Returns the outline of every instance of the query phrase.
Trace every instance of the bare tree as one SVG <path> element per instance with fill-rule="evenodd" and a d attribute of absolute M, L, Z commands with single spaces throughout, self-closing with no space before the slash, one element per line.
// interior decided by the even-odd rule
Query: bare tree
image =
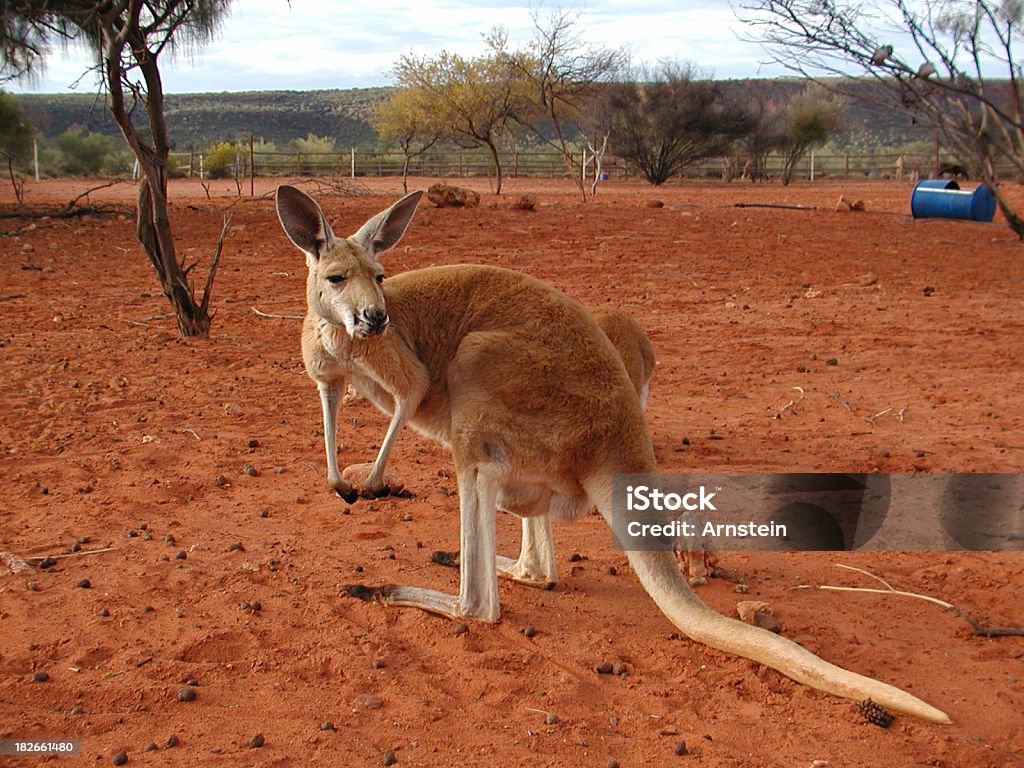
<path fill-rule="evenodd" d="M 991 188 L 1012 230 L 1024 240 L 1024 219 L 1000 182 L 1007 175 L 1024 176 L 1024 70 L 1016 42 L 1024 31 L 1024 4 L 1017 0 L 945 0 L 939 3 L 910 0 L 752 0 L 737 13 L 741 19 L 751 25 L 776 60 L 793 71 L 818 80 L 838 75 L 844 78 L 827 86 L 853 98 L 866 98 L 912 113 L 916 121 L 935 130 L 950 151 L 964 161 Z M 874 88 L 864 88 L 863 76 L 874 79 Z"/>
<path fill-rule="evenodd" d="M 525 49 L 509 53 L 506 49 L 506 34 L 500 29 L 487 38 L 493 53 L 500 60 L 508 60 L 525 84 L 514 116 L 517 121 L 542 140 L 557 149 L 563 157 L 568 175 L 576 184 L 585 202 L 587 194 L 576 138 L 581 136 L 598 165 L 607 147 L 608 133 L 597 131 L 588 136 L 588 129 L 596 126 L 588 117 L 587 108 L 605 84 L 613 80 L 626 65 L 627 57 L 624 50 L 586 46 L 577 32 L 579 12 L 557 9 L 544 18 L 536 10 L 533 15 L 534 38 Z M 595 166 L 595 181 L 590 193 L 595 192 L 598 172 Z"/>
<path fill-rule="evenodd" d="M 158 275 L 164 293 L 173 306 L 180 334 L 187 336 L 208 336 L 210 323 L 209 305 L 220 249 L 212 261 L 201 300 L 197 300 L 187 278 L 196 264 L 186 266 L 177 259 L 170 221 L 167 194 L 169 139 L 164 113 L 164 92 L 159 66 L 160 55 L 179 46 L 210 41 L 228 10 L 229 0 L 22 0 L 5 3 L 0 21 L 0 70 L 6 78 L 30 76 L 55 41 L 64 44 L 70 41 L 85 43 L 95 54 L 111 114 L 139 163 L 142 175 L 138 200 L 137 236 Z M 138 126 L 133 119 L 140 105 L 147 116 L 143 127 Z"/>

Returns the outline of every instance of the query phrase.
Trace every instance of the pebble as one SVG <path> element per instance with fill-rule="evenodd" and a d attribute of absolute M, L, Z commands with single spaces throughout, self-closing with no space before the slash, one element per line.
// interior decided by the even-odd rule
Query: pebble
<path fill-rule="evenodd" d="M 325 721 L 321 723 L 320 728 L 323 731 L 335 731 L 336 729 L 334 723 L 330 721 Z"/>
<path fill-rule="evenodd" d="M 244 551 L 244 545 L 240 542 L 235 542 L 230 544 L 227 551 L 231 552 L 236 551 Z"/>
<path fill-rule="evenodd" d="M 144 749 L 143 751 L 146 752 L 156 751 L 158 749 L 157 745 L 153 742 L 150 742 Z"/>
<path fill-rule="evenodd" d="M 190 678 L 185 681 L 185 685 L 192 687 L 196 687 L 200 685 L 196 678 Z"/>
<path fill-rule="evenodd" d="M 243 471 L 247 476 L 254 477 L 258 476 L 259 472 L 252 464 L 244 464 Z"/>
<path fill-rule="evenodd" d="M 227 486 L 227 479 L 223 474 L 216 476 L 215 482 L 217 486 L 222 487 Z"/>
<path fill-rule="evenodd" d="M 192 688 L 182 688 L 177 693 L 177 700 L 180 702 L 190 702 L 196 699 L 196 691 Z"/>
<path fill-rule="evenodd" d="M 383 765 L 387 766 L 391 766 L 397 763 L 397 758 L 393 752 L 387 752 L 384 757 L 383 761 Z"/>
<path fill-rule="evenodd" d="M 595 667 L 596 672 L 601 675 L 612 674 L 613 670 L 613 664 L 610 662 L 602 662 Z"/>
<path fill-rule="evenodd" d="M 45 672 L 33 672 L 32 677 L 33 681 L 38 682 L 46 682 L 50 679 L 49 675 Z"/>
<path fill-rule="evenodd" d="M 570 563 L 571 562 L 579 562 L 582 560 L 582 556 L 578 553 L 573 553 L 569 558 Z"/>
<path fill-rule="evenodd" d="M 413 518 L 412 514 L 408 513 L 406 513 L 403 517 L 404 522 L 409 522 L 413 520 Z"/>
<path fill-rule="evenodd" d="M 177 747 L 180 743 L 179 738 L 175 735 L 171 734 L 173 735 L 169 736 L 166 742 L 166 748 L 172 748 Z"/>
<path fill-rule="evenodd" d="M 51 556 L 46 556 L 39 564 L 39 568 L 44 570 L 52 567 L 57 564 L 57 560 Z"/>
<path fill-rule="evenodd" d="M 179 560 L 184 560 L 188 557 L 187 553 L 183 550 L 179 550 L 174 556 L 174 559 Z"/>
<path fill-rule="evenodd" d="M 381 698 L 373 694 L 366 693 L 359 696 L 355 699 L 355 704 L 370 709 L 381 709 L 383 706 L 383 702 Z"/>
<path fill-rule="evenodd" d="M 741 594 L 747 594 L 749 590 L 748 584 L 742 583 L 737 583 L 734 587 L 734 592 Z"/>
<path fill-rule="evenodd" d="M 607 768 L 620 768 L 620 764 L 617 760 L 613 758 L 609 758 L 607 762 Z"/>
<path fill-rule="evenodd" d="M 523 633 L 526 637 L 531 638 L 536 635 L 536 629 L 532 626 L 527 626 L 523 631 Z"/>
<path fill-rule="evenodd" d="M 379 659 L 374 659 L 371 665 L 373 669 L 382 669 L 386 667 L 385 662 Z"/>
<path fill-rule="evenodd" d="M 556 714 L 552 713 L 548 713 L 546 717 L 546 725 L 554 725 L 559 722 L 559 718 Z"/>
<path fill-rule="evenodd" d="M 29 590 L 34 592 L 39 591 L 39 587 L 38 583 L 34 581 L 30 581 L 27 585 Z"/>
<path fill-rule="evenodd" d="M 629 674 L 628 669 L 625 663 L 621 662 L 614 662 L 612 669 L 612 673 L 621 676 L 625 676 Z"/>
<path fill-rule="evenodd" d="M 113 764 L 118 766 L 125 765 L 128 761 L 128 755 L 122 751 L 115 754 L 112 759 Z"/>
<path fill-rule="evenodd" d="M 679 756 L 687 755 L 688 751 L 685 741 L 678 741 L 674 747 L 674 753 Z"/>
<path fill-rule="evenodd" d="M 258 514 L 260 518 L 265 518 L 269 517 L 269 510 L 265 509 L 261 509 Z"/>
<path fill-rule="evenodd" d="M 90 589 L 92 586 L 91 581 L 88 579 L 83 579 L 76 583 L 77 588 Z"/>
<path fill-rule="evenodd" d="M 127 537 L 132 538 L 134 538 L 138 536 L 138 531 L 134 529 L 129 529 L 127 532 Z"/>
<path fill-rule="evenodd" d="M 248 442 L 248 447 L 251 448 L 256 448 L 260 446 L 260 444 L 259 440 L 255 439 L 250 439 Z"/>
<path fill-rule="evenodd" d="M 171 534 L 166 534 L 163 539 L 169 545 L 173 545 L 176 541 L 175 537 Z"/>
<path fill-rule="evenodd" d="M 616 576 L 618 573 L 616 566 L 608 566 L 607 571 L 608 575 L 612 576 Z"/>
<path fill-rule="evenodd" d="M 259 733 L 257 733 L 250 738 L 248 744 L 250 748 L 259 748 L 263 747 L 265 743 L 265 739 L 263 735 Z"/>
<path fill-rule="evenodd" d="M 837 366 L 839 361 L 835 358 L 829 358 L 824 362 L 828 366 Z"/>
<path fill-rule="evenodd" d="M 261 601 L 255 600 L 251 602 L 251 607 L 254 612 L 260 612 L 262 609 Z"/>
<path fill-rule="evenodd" d="M 453 633 L 456 637 L 464 634 L 468 634 L 469 630 L 468 626 L 464 623 L 457 623 L 453 629 Z"/>

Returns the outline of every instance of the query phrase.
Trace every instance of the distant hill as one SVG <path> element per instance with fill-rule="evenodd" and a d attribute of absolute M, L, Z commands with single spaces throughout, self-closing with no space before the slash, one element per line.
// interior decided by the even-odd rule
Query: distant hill
<path fill-rule="evenodd" d="M 247 138 L 251 134 L 282 147 L 291 140 L 312 134 L 332 137 L 339 148 L 376 146 L 377 138 L 369 123 L 369 115 L 374 105 L 387 97 L 389 88 L 297 92 L 279 91 L 168 95 L 167 100 L 167 120 L 172 141 L 176 150 L 203 149 L 217 141 Z M 75 94 L 71 95 L 23 95 L 18 97 L 26 117 L 49 139 L 75 126 L 110 135 L 117 135 L 117 129 L 107 113 L 102 100 L 94 95 Z M 913 123 L 910 113 L 889 110 L 861 101 L 849 103 L 845 132 L 833 142 L 840 147 L 894 147 L 918 140 L 930 140 L 932 135 Z M 783 104 L 806 85 L 805 81 L 790 79 L 720 81 L 727 93 L 738 96 L 760 94 L 767 100 Z"/>
<path fill-rule="evenodd" d="M 376 145 L 377 138 L 368 121 L 369 111 L 387 96 L 388 88 L 300 92 L 278 91 L 231 93 L 173 94 L 166 97 L 166 118 L 171 139 L 176 150 L 202 149 L 217 141 L 247 138 L 251 134 L 280 145 L 311 134 L 333 137 L 339 147 Z M 101 99 L 93 95 L 63 94 L 59 95 L 23 95 L 18 97 L 26 118 L 49 139 L 73 127 L 115 136 L 118 132 Z"/>

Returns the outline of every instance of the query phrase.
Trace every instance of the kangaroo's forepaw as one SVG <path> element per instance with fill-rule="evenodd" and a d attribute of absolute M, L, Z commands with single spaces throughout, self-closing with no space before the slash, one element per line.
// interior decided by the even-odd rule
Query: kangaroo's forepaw
<path fill-rule="evenodd" d="M 347 503 L 352 504 L 359 498 L 359 492 L 352 486 L 343 480 L 333 484 L 332 486 L 336 493 Z"/>
<path fill-rule="evenodd" d="M 404 488 L 404 484 L 397 474 L 389 469 L 385 469 L 382 479 L 377 482 L 371 482 L 373 463 L 363 463 L 351 465 L 345 468 L 342 473 L 343 480 L 356 489 L 358 494 L 364 498 L 378 498 L 393 495 L 402 495 Z"/>

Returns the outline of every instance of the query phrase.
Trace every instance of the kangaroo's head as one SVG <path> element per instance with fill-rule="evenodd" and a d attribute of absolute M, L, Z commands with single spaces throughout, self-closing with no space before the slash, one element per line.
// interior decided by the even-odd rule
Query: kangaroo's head
<path fill-rule="evenodd" d="M 305 253 L 309 272 L 307 280 L 307 299 L 310 311 L 330 324 L 344 328 L 350 337 L 368 337 L 382 333 L 388 326 L 389 318 L 382 286 L 385 271 L 376 258 L 379 254 L 394 246 L 403 235 L 414 213 L 422 193 L 418 191 L 409 194 L 369 220 L 352 236 L 340 240 L 334 235 L 319 205 L 308 195 L 292 186 L 283 185 L 277 188 L 276 207 L 283 229 L 294 244 Z"/>

